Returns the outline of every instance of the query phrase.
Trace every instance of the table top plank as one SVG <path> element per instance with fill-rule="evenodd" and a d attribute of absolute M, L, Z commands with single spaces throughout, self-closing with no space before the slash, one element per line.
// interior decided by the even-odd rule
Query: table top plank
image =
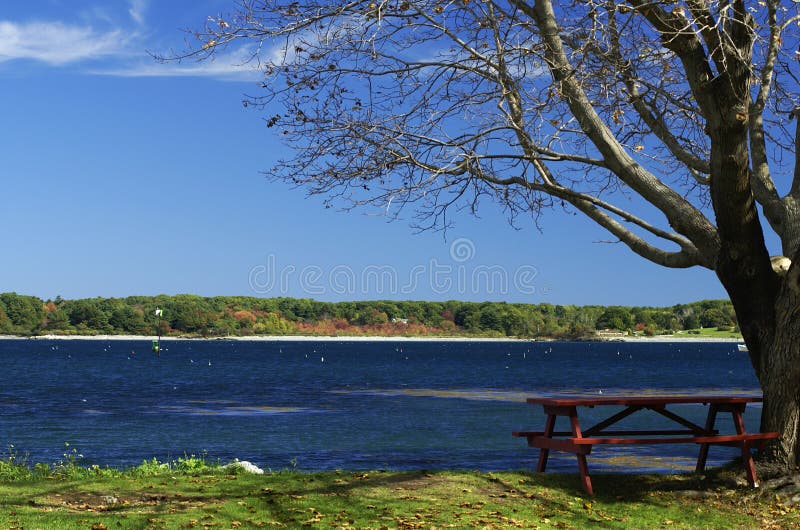
<path fill-rule="evenodd" d="M 589 407 L 607 405 L 632 406 L 664 406 L 672 404 L 741 404 L 762 402 L 763 398 L 759 396 L 692 395 L 669 395 L 647 396 L 638 395 L 618 396 L 584 396 L 559 395 L 550 397 L 531 397 L 526 399 L 526 403 L 548 406 L 570 407 L 583 406 Z"/>

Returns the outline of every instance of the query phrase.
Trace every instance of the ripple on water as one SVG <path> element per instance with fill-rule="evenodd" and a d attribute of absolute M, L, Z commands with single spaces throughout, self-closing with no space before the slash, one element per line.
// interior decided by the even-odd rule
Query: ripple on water
<path fill-rule="evenodd" d="M 182 415 L 202 415 L 225 416 L 251 416 L 274 415 L 290 413 L 309 412 L 309 409 L 298 407 L 272 406 L 260 405 L 250 406 L 246 405 L 224 406 L 215 408 L 186 405 L 164 405 L 156 407 L 157 410 L 153 412 Z"/>
<path fill-rule="evenodd" d="M 596 389 L 574 387 L 576 388 L 560 388 L 556 391 L 531 390 L 533 391 L 513 390 L 478 389 L 448 389 L 406 388 L 394 389 L 388 388 L 345 390 L 331 390 L 330 393 L 348 395 L 365 395 L 389 397 L 430 397 L 484 401 L 525 402 L 526 398 L 560 396 L 593 397 L 598 395 L 611 396 L 627 396 L 631 395 L 644 396 L 697 395 L 760 396 L 760 391 L 751 389 L 721 389 L 717 388 L 703 389 L 640 389 L 618 388 Z M 759 402 L 751 406 L 760 406 Z"/>
<path fill-rule="evenodd" d="M 333 390 L 329 392 L 335 394 L 366 395 L 389 397 L 401 397 L 405 396 L 414 397 L 431 397 L 480 401 L 524 402 L 526 398 L 531 396 L 530 392 L 495 390 L 472 390 L 466 389 L 462 390 L 424 389 L 405 388 L 403 389 L 372 389 L 350 390 Z"/>
<path fill-rule="evenodd" d="M 110 412 L 96 409 L 85 409 L 81 412 L 86 415 L 98 416 L 103 415 L 107 415 L 111 414 Z"/>

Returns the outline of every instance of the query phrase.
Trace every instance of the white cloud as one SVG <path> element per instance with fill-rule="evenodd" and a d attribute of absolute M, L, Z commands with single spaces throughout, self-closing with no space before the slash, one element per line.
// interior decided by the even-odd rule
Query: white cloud
<path fill-rule="evenodd" d="M 20 23 L 0 21 L 0 62 L 16 59 L 26 59 L 39 61 L 52 65 L 62 65 L 88 59 L 94 59 L 121 54 L 126 46 L 127 36 L 119 29 L 99 33 L 89 26 L 72 26 L 57 22 L 40 22 Z"/>
<path fill-rule="evenodd" d="M 130 6 L 128 12 L 130 16 L 137 24 L 142 25 L 144 22 L 144 15 L 149 3 L 148 0 L 130 0 L 129 4 Z"/>
<path fill-rule="evenodd" d="M 95 69 L 91 73 L 98 75 L 107 75 L 125 77 L 207 77 L 230 81 L 247 81 L 260 79 L 262 74 L 257 60 L 248 48 L 243 47 L 233 51 L 217 52 L 213 56 L 201 61 L 190 58 L 179 61 L 156 62 L 155 60 L 103 69 Z"/>
<path fill-rule="evenodd" d="M 86 74 L 126 77 L 206 77 L 229 81 L 252 81 L 261 78 L 258 62 L 250 47 L 245 46 L 219 51 L 203 61 L 189 59 L 160 63 L 148 57 L 142 33 L 111 25 L 108 29 L 98 30 L 90 24 L 69 24 L 59 21 L 17 22 L 0 20 L 0 63 L 16 60 L 36 61 L 52 66 L 62 66 L 90 61 L 90 65 L 83 65 L 82 70 Z M 142 26 L 149 0 L 128 0 L 130 18 Z"/>

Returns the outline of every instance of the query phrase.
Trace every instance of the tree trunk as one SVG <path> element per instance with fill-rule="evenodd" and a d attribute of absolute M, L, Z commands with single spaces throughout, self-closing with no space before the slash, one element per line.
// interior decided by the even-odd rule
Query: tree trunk
<path fill-rule="evenodd" d="M 742 59 L 748 57 L 750 41 L 741 21 L 731 27 L 731 35 L 739 53 L 728 55 L 729 63 L 726 71 L 701 89 L 712 94 L 706 109 L 707 129 L 711 142 L 710 165 L 710 194 L 720 236 L 720 250 L 716 260 L 715 272 L 729 295 L 735 309 L 741 331 L 750 352 L 750 359 L 763 390 L 762 430 L 780 432 L 781 438 L 767 446 L 763 456 L 772 461 L 777 469 L 787 473 L 798 465 L 798 430 L 800 423 L 800 300 L 797 277 L 800 268 L 793 267 L 781 278 L 772 268 L 751 186 L 748 127 L 750 96 L 748 89 L 750 77 L 748 66 Z M 740 18 L 747 19 L 746 15 L 739 13 Z"/>
<path fill-rule="evenodd" d="M 774 335 L 770 343 L 765 345 L 758 372 L 764 398 L 761 422 L 761 431 L 775 431 L 781 433 L 781 438 L 767 446 L 760 456 L 767 461 L 777 464 L 790 472 L 800 464 L 800 451 L 798 445 L 800 441 L 800 299 L 796 287 L 796 273 L 787 277 L 778 295 L 775 312 L 776 323 Z"/>

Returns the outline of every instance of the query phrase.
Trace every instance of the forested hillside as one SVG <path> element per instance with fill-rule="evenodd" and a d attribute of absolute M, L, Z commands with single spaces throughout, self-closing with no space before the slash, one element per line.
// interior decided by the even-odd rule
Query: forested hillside
<path fill-rule="evenodd" d="M 737 323 L 729 301 L 703 301 L 663 308 L 582 306 L 543 304 L 511 304 L 495 302 L 436 302 L 402 301 L 321 302 L 310 299 L 283 298 L 172 296 L 137 296 L 122 298 L 61 299 L 46 300 L 14 293 L 2 293 L 0 297 L 0 335 L 33 335 L 52 334 L 75 335 L 116 334 L 153 335 L 159 328 L 163 335 L 201 336 L 206 337 L 262 335 L 337 335 L 472 336 L 539 338 L 590 338 L 599 330 L 635 331 L 650 334 L 705 328 L 734 329 Z M 163 318 L 156 317 L 156 308 L 163 309 Z"/>

